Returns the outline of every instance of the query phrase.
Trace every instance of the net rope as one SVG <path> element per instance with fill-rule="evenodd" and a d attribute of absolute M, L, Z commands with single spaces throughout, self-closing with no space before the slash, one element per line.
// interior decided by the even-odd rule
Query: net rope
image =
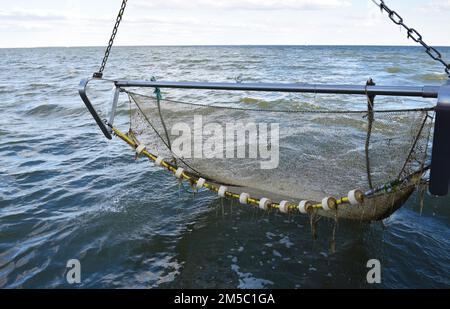
<path fill-rule="evenodd" d="M 238 106 L 234 103 L 216 105 L 207 99 L 179 100 L 162 96 L 160 92 L 149 94 L 122 89 L 128 96 L 130 103 L 130 129 L 128 136 L 151 151 L 155 158 L 167 158 L 174 170 L 181 168 L 197 179 L 202 178 L 217 184 L 217 190 L 222 184 L 232 188 L 238 197 L 245 192 L 259 200 L 267 195 L 273 201 L 319 201 L 328 196 L 339 197 L 346 196 L 350 190 L 357 189 L 365 192 L 366 197 L 385 194 L 417 186 L 428 168 L 429 160 L 429 144 L 434 116 L 434 108 L 387 109 L 378 110 L 369 97 L 368 109 L 354 110 L 342 110 L 324 109 L 307 105 L 298 109 L 280 108 L 249 108 Z M 181 131 L 173 130 L 179 126 L 192 129 L 187 135 L 195 139 L 195 127 L 200 118 L 204 134 L 195 140 L 202 145 L 199 157 L 194 145 L 183 145 L 181 153 L 172 149 L 173 143 L 178 145 Z M 268 157 L 261 158 L 261 143 L 265 142 L 263 150 L 279 154 L 277 167 L 267 169 L 261 167 L 269 161 Z M 233 132 L 233 143 L 227 144 L 229 140 L 227 129 L 230 123 L 245 132 L 244 143 L 239 144 L 238 130 Z M 274 123 L 279 125 L 279 145 L 272 145 L 270 139 Z M 402 196 L 389 200 L 392 205 L 399 203 Z M 231 144 L 234 157 L 226 157 Z M 256 136 L 250 133 L 254 123 L 257 127 Z M 260 128 L 267 128 L 267 132 L 261 132 Z"/>

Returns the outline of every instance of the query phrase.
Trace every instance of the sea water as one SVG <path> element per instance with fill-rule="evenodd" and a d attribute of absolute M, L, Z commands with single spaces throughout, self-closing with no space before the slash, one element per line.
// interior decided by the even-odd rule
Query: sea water
<path fill-rule="evenodd" d="M 174 178 L 143 160 L 136 161 L 131 150 L 119 140 L 106 141 L 77 94 L 78 82 L 97 70 L 104 48 L 41 48 L 37 49 L 0 49 L 0 288 L 31 288 L 72 287 L 66 279 L 68 260 L 79 260 L 81 267 L 81 282 L 77 287 L 96 288 L 359 288 L 450 287 L 450 198 L 433 198 L 426 196 L 423 210 L 416 193 L 398 213 L 383 222 L 367 223 L 338 221 L 335 250 L 331 250 L 334 221 L 319 221 L 318 240 L 312 239 L 308 217 L 271 214 L 221 201 L 209 192 L 203 192 L 195 196 L 183 189 Z M 400 47 L 264 46 L 208 47 L 114 47 L 105 78 L 149 79 L 153 76 L 160 80 L 234 82 L 240 74 L 244 82 L 299 82 L 341 84 L 364 84 L 370 76 L 380 85 L 441 85 L 446 79 L 441 67 L 426 56 L 420 48 Z M 253 93 L 242 99 L 242 107 L 265 108 L 277 97 Z M 373 259 L 380 260 L 382 281 L 377 285 L 367 284 L 367 262 Z M 388 107 L 399 108 L 425 103 L 433 105 L 434 100 L 381 98 Z M 116 126 L 126 130 L 128 116 L 126 103 L 121 100 Z M 351 103 L 346 96 L 334 96 L 345 108 Z M 103 112 L 107 110 L 106 102 L 97 107 Z M 449 58 L 450 48 L 442 48 L 443 53 Z M 311 96 L 305 96 L 303 100 L 322 100 Z"/>

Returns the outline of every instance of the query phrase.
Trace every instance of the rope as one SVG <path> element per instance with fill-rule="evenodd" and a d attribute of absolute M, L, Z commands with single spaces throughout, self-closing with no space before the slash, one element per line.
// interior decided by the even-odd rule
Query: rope
<path fill-rule="evenodd" d="M 166 146 L 167 147 L 170 149 L 170 147 L 168 144 L 156 129 L 153 125 L 151 121 L 150 121 L 145 113 L 140 106 L 133 97 L 132 94 L 128 94 L 128 96 L 130 103 L 130 105 L 133 101 L 137 107 L 144 118 L 153 130 Z M 131 120 L 131 112 L 130 114 L 130 122 Z"/>
<path fill-rule="evenodd" d="M 429 131 L 428 129 L 428 134 L 427 136 L 425 149 L 424 154 L 424 156 L 422 160 L 421 167 L 423 170 L 425 167 L 425 161 L 427 160 L 429 148 L 430 146 L 431 137 L 432 133 L 432 127 L 431 125 Z M 428 116 L 431 120 L 431 123 L 433 123 L 434 119 L 434 117 L 429 115 L 427 112 L 427 118 Z"/>
<path fill-rule="evenodd" d="M 154 92 L 156 96 L 156 100 L 157 104 L 158 112 L 160 119 L 161 123 L 163 127 L 164 132 L 167 139 L 167 145 L 170 151 L 172 152 L 172 147 L 170 137 L 168 133 L 168 130 L 163 117 L 161 108 L 161 104 L 162 96 L 160 88 L 155 88 Z M 152 77 L 151 81 L 156 81 L 156 77 Z"/>
<path fill-rule="evenodd" d="M 427 113 L 423 120 L 421 125 L 415 138 L 412 146 L 404 165 L 401 170 L 399 177 L 399 179 L 404 172 L 405 172 L 408 162 L 410 162 L 412 158 L 415 151 L 417 145 L 422 135 L 424 129 L 427 122 L 430 117 Z M 420 162 L 421 166 L 423 166 L 423 162 Z M 431 127 L 430 130 L 431 132 Z M 426 160 L 426 155 L 425 158 Z"/>
<path fill-rule="evenodd" d="M 366 92 L 368 104 L 368 112 L 367 116 L 368 120 L 368 125 L 366 141 L 365 145 L 366 165 L 367 173 L 369 188 L 373 189 L 370 160 L 370 141 L 372 133 L 374 118 L 374 104 L 375 96 L 372 95 L 372 96 L 368 94 L 367 89 L 370 86 L 375 86 L 374 80 L 370 79 L 369 79 L 366 84 Z"/>
<path fill-rule="evenodd" d="M 365 194 L 366 197 L 372 197 L 381 192 L 388 193 L 393 190 L 396 190 L 397 187 L 410 181 L 412 177 L 416 175 L 423 174 L 422 175 L 429 170 L 430 170 L 431 166 L 432 165 L 427 165 L 416 172 L 397 180 L 390 182 L 384 184 L 368 191 Z"/>

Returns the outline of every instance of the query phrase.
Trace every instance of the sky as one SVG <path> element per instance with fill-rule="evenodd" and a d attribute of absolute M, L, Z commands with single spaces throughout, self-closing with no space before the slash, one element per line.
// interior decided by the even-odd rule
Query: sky
<path fill-rule="evenodd" d="M 406 34 L 375 6 L 371 0 L 130 0 L 116 41 L 116 45 L 414 45 L 413 41 L 406 39 Z M 17 47 L 79 46 L 105 46 L 108 40 L 122 0 L 0 0 L 0 48 Z M 386 4 L 404 16 L 405 23 L 418 30 L 430 45 L 439 46 L 450 46 L 450 0 L 385 0 Z"/>

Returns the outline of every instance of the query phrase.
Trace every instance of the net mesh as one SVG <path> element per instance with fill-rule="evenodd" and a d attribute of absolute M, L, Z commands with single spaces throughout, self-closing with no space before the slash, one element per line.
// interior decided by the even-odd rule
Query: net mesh
<path fill-rule="evenodd" d="M 241 192 L 248 192 L 261 195 L 269 193 L 273 195 L 294 200 L 313 200 L 318 201 L 327 196 L 343 197 L 352 189 L 367 191 L 408 176 L 420 170 L 428 163 L 429 157 L 428 147 L 434 114 L 433 108 L 394 110 L 377 110 L 376 105 L 372 115 L 366 108 L 356 111 L 325 110 L 314 105 L 302 104 L 299 108 L 291 109 L 269 106 L 265 109 L 242 108 L 241 104 L 229 104 L 225 106 L 215 106 L 207 96 L 182 102 L 164 98 L 158 101 L 158 96 L 127 92 L 130 100 L 130 128 L 135 136 L 154 154 L 172 160 L 176 165 L 202 177 L 239 188 Z"/>

